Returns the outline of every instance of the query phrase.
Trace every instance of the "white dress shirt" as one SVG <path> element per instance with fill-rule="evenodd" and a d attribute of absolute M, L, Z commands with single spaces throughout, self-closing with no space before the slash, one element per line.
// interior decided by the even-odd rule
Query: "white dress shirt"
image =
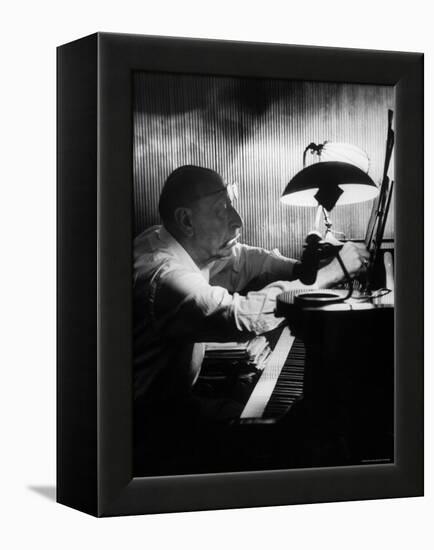
<path fill-rule="evenodd" d="M 264 249 L 239 244 L 235 245 L 229 258 L 215 262 L 204 269 L 199 269 L 191 257 L 172 235 L 163 226 L 154 226 L 140 234 L 134 241 L 134 391 L 136 397 L 146 395 L 167 398 L 192 386 L 199 374 L 204 352 L 204 341 L 244 340 L 273 329 L 283 323 L 284 319 L 275 316 L 276 296 L 301 284 L 291 280 L 295 261 Z M 262 286 L 261 290 L 240 294 L 254 279 Z"/>

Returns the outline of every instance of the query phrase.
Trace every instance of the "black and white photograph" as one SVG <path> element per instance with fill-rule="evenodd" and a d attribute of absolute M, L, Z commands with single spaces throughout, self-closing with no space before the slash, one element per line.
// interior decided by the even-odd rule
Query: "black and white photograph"
<path fill-rule="evenodd" d="M 10 549 L 136 548 L 205 550 L 308 548 L 347 550 L 428 548 L 433 546 L 433 337 L 433 214 L 433 73 L 434 37 L 428 2 L 386 3 L 370 0 L 357 4 L 337 0 L 302 2 L 221 0 L 217 3 L 189 0 L 53 3 L 52 1 L 7 3 L 2 11 L 2 252 L 3 372 L 2 413 L 3 519 L 0 546 Z"/>
<path fill-rule="evenodd" d="M 394 192 L 395 91 L 394 86 L 137 71 L 133 75 L 133 234 L 132 251 L 133 335 L 133 474 L 139 477 L 391 464 L 395 461 L 394 253 L 395 233 Z"/>

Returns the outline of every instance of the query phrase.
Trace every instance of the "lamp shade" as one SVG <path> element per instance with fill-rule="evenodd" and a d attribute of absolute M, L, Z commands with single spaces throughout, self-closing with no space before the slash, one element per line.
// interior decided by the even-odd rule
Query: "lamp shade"
<path fill-rule="evenodd" d="M 364 171 L 365 173 L 369 173 L 370 161 L 366 152 L 353 144 L 327 141 L 321 146 L 320 155 L 319 154 L 321 162 L 330 161 L 338 161 L 352 164 Z"/>
<path fill-rule="evenodd" d="M 325 161 L 310 165 L 296 174 L 287 185 L 280 200 L 285 204 L 304 206 L 323 206 L 330 211 L 335 205 L 343 205 L 366 201 L 374 198 L 378 195 L 379 190 L 369 175 L 355 165 L 349 163 L 336 161 Z"/>

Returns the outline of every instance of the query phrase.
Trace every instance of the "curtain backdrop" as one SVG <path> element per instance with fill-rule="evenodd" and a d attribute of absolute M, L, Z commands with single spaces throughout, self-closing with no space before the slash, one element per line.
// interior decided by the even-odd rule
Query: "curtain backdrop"
<path fill-rule="evenodd" d="M 199 76 L 170 74 L 136 73 L 134 77 L 134 233 L 160 222 L 157 209 L 159 194 L 165 179 L 172 170 L 183 164 L 194 164 L 216 169 L 226 180 L 238 182 L 240 194 L 237 207 L 244 221 L 242 242 L 271 249 L 278 248 L 284 255 L 299 256 L 304 237 L 313 226 L 316 209 L 281 205 L 279 199 L 287 183 L 302 167 L 303 150 L 311 142 L 322 143 L 326 140 L 353 144 L 366 151 L 370 160 L 369 174 L 378 185 L 382 176 L 387 128 L 387 110 L 394 107 L 394 90 L 390 87 L 363 85 Z M 367 203 L 338 207 L 332 213 L 334 229 L 344 232 L 347 238 L 363 238 L 373 203 Z M 393 203 L 385 237 L 393 238 Z M 393 159 L 389 175 L 393 177 Z M 308 164 L 314 160 L 308 153 Z"/>

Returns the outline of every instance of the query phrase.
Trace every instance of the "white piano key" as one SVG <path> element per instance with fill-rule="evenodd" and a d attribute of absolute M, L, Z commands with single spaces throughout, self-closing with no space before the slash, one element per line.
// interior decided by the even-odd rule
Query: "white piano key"
<path fill-rule="evenodd" d="M 284 327 L 277 343 L 268 360 L 267 364 L 250 397 L 241 415 L 241 418 L 258 418 L 262 417 L 265 408 L 270 398 L 286 359 L 295 339 L 288 327 Z"/>

